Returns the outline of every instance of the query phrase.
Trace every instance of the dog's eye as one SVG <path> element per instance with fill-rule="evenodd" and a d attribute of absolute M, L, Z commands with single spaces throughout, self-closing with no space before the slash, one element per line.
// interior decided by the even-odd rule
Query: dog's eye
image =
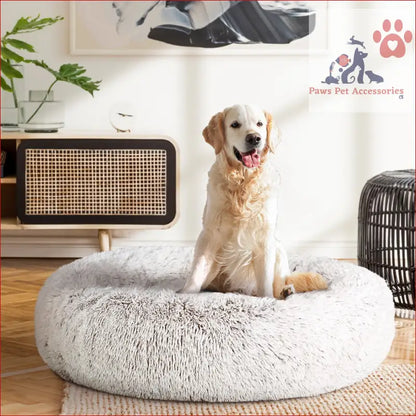
<path fill-rule="evenodd" d="M 241 125 L 239 122 L 235 121 L 231 124 L 232 129 L 233 128 L 239 128 Z"/>
<path fill-rule="evenodd" d="M 262 127 L 263 125 L 264 124 L 260 121 L 258 121 L 257 124 L 258 127 Z"/>

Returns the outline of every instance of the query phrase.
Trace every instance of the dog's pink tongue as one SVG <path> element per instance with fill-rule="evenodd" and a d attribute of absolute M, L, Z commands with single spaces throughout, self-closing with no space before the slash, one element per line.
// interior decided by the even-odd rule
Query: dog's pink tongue
<path fill-rule="evenodd" d="M 255 148 L 251 151 L 246 153 L 241 153 L 242 161 L 245 166 L 249 168 L 258 167 L 260 164 L 260 156 Z"/>

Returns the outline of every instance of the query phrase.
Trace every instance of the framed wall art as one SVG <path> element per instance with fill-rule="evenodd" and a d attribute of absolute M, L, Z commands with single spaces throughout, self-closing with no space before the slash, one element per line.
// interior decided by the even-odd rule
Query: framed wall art
<path fill-rule="evenodd" d="M 71 25 L 70 48 L 72 54 L 81 55 L 198 55 L 209 54 L 262 55 L 285 54 L 301 55 L 322 53 L 328 49 L 328 1 L 310 2 L 260 1 L 252 1 L 128 1 L 118 2 L 96 1 L 77 1 L 70 4 Z"/>

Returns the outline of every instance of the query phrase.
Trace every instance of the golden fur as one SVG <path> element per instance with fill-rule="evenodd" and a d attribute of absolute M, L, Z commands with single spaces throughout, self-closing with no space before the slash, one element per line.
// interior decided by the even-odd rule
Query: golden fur
<path fill-rule="evenodd" d="M 255 215 L 261 214 L 262 204 L 268 196 L 266 187 L 259 180 L 263 172 L 263 167 L 269 151 L 273 151 L 273 147 L 271 138 L 272 124 L 272 116 L 265 112 L 267 123 L 267 144 L 262 153 L 262 161 L 260 167 L 254 170 L 249 170 L 245 168 L 238 162 L 237 163 L 226 155 L 225 158 L 227 165 L 223 171 L 223 177 L 220 185 L 225 196 L 227 197 L 228 207 L 233 219 L 237 221 L 245 219 L 246 220 Z M 211 144 L 214 148 L 216 154 L 221 152 L 225 142 L 224 125 L 224 119 L 226 110 L 218 113 L 212 117 L 208 125 L 203 131 L 203 135 L 207 143 Z"/>
<path fill-rule="evenodd" d="M 317 273 L 302 273 L 290 274 L 284 249 L 273 242 L 273 236 L 277 214 L 277 206 L 273 201 L 277 198 L 278 176 L 272 156 L 275 151 L 274 129 L 272 117 L 268 112 L 256 112 L 247 106 L 236 106 L 214 115 L 203 132 L 204 139 L 214 148 L 217 159 L 209 173 L 208 198 L 204 213 L 203 229 L 197 243 L 192 275 L 185 286 L 183 292 L 196 292 L 204 288 L 221 291 L 241 291 L 248 294 L 280 298 L 287 297 L 287 285 L 292 285 L 297 292 L 302 292 L 327 288 L 326 281 Z M 250 133 L 255 133 L 265 141 L 258 147 L 260 154 L 260 164 L 254 168 L 247 168 L 240 159 L 236 158 L 233 148 L 247 146 L 247 138 Z M 238 128 L 230 129 L 230 123 L 236 118 L 243 120 Z M 271 273 L 271 279 L 262 277 Z"/>
<path fill-rule="evenodd" d="M 324 290 L 328 288 L 328 286 L 326 282 L 320 274 L 312 272 L 297 272 L 299 273 L 294 273 L 285 278 L 284 285 L 293 285 L 296 293 L 301 293 L 316 290 Z M 284 286 L 279 279 L 275 279 L 273 283 L 273 293 L 275 297 L 280 299 L 284 297 Z"/>
<path fill-rule="evenodd" d="M 203 131 L 203 135 L 207 143 L 209 143 L 214 149 L 216 154 L 220 153 L 223 147 L 225 141 L 225 137 L 223 123 L 224 115 L 222 111 L 212 117 L 207 127 Z"/>
<path fill-rule="evenodd" d="M 230 214 L 236 222 L 243 220 L 249 220 L 257 215 L 261 215 L 264 201 L 268 196 L 267 187 L 259 183 L 258 179 L 263 172 L 262 165 L 252 173 L 241 167 L 235 168 L 231 167 L 224 172 L 223 180 L 221 186 L 227 201 L 227 207 Z"/>

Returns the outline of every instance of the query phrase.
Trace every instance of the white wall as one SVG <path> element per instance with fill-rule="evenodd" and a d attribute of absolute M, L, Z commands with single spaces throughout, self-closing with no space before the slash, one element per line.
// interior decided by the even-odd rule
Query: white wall
<path fill-rule="evenodd" d="M 283 140 L 279 150 L 282 178 L 280 222 L 282 239 L 292 249 L 339 257 L 355 257 L 358 199 L 366 179 L 384 170 L 414 167 L 414 119 L 412 113 L 330 113 L 310 112 L 308 102 L 308 56 L 165 56 L 70 56 L 69 51 L 69 2 L 1 1 L 1 29 L 3 34 L 20 16 L 65 16 L 64 21 L 28 37 L 45 61 L 56 67 L 65 62 L 77 62 L 86 67 L 90 76 L 95 79 L 102 79 L 102 87 L 94 99 L 80 89 L 62 83 L 55 88 L 55 97 L 66 102 L 66 129 L 109 130 L 108 113 L 113 102 L 126 100 L 135 103 L 138 116 L 134 132 L 170 135 L 177 141 L 180 149 L 180 220 L 168 231 L 114 232 L 114 246 L 127 245 L 143 242 L 194 242 L 200 230 L 208 170 L 214 159 L 213 151 L 203 140 L 201 132 L 212 114 L 233 103 L 258 103 L 273 114 L 282 132 Z M 81 255 L 96 250 L 95 231 L 16 231 L 3 233 L 3 255 L 47 256 L 52 255 Z M 25 67 L 26 89 L 44 89 L 48 84 L 49 76 L 38 68 Z"/>

